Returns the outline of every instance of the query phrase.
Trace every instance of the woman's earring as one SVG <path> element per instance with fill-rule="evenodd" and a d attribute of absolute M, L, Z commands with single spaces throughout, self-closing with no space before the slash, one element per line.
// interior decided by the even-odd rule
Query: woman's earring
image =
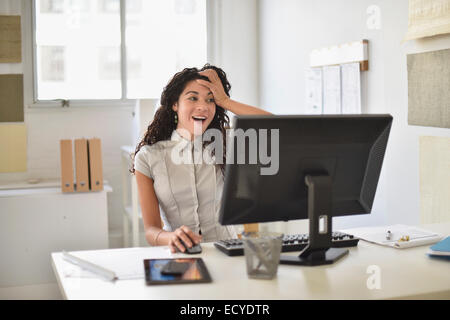
<path fill-rule="evenodd" d="M 177 124 L 178 121 L 178 117 L 176 112 L 175 114 L 175 118 L 174 116 L 175 120 L 175 124 Z"/>

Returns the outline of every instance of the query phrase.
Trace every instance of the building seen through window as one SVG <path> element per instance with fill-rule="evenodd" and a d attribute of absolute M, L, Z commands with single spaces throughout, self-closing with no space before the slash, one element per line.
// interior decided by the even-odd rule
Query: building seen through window
<path fill-rule="evenodd" d="M 206 63 L 206 0 L 155 0 L 151 1 L 133 0 L 126 0 L 123 8 L 120 0 L 35 0 L 35 11 L 36 25 L 35 29 L 36 49 L 37 100 L 69 99 L 115 99 L 158 98 L 171 75 L 185 67 L 198 67 Z M 125 38 L 121 37 L 121 13 L 125 9 Z M 126 61 L 122 61 L 122 44 L 126 53 Z M 127 89 L 122 97 L 122 90 L 125 80 Z M 122 63 L 125 63 L 126 75 L 122 73 Z"/>

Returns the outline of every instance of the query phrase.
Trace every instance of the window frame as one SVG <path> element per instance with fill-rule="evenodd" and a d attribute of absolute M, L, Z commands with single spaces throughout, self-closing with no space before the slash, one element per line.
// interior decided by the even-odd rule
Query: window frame
<path fill-rule="evenodd" d="M 22 29 L 29 31 L 24 33 L 31 35 L 24 37 L 24 52 L 27 53 L 24 58 L 24 69 L 29 70 L 31 77 L 25 79 L 24 88 L 26 92 L 33 92 L 25 96 L 26 105 L 33 109 L 38 108 L 43 108 L 86 107 L 134 107 L 138 99 L 132 99 L 126 98 L 127 88 L 127 83 L 126 28 L 126 0 L 120 0 L 120 21 L 121 43 L 120 49 L 121 61 L 121 83 L 122 87 L 120 99 L 73 99 L 65 100 L 61 99 L 49 100 L 39 100 L 37 97 L 38 82 L 37 75 L 37 62 L 36 25 L 36 0 L 22 0 L 22 8 L 24 8 L 22 23 Z M 210 32 L 211 23 L 217 14 L 216 9 L 217 5 L 216 1 L 206 0 L 207 61 L 210 61 L 215 52 L 213 43 L 217 42 L 217 38 L 212 35 L 218 32 L 212 28 L 214 32 Z M 149 98 L 153 100 L 158 98 Z"/>

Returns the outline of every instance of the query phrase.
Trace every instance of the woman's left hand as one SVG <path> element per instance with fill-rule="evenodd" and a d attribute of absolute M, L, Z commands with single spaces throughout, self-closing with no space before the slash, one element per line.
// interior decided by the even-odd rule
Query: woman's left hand
<path fill-rule="evenodd" d="M 225 104 L 230 98 L 226 94 L 223 87 L 222 83 L 219 77 L 214 69 L 206 69 L 206 70 L 199 72 L 199 74 L 207 77 L 210 81 L 210 82 L 200 79 L 195 80 L 200 84 L 208 88 L 212 92 L 216 104 L 226 109 Z"/>

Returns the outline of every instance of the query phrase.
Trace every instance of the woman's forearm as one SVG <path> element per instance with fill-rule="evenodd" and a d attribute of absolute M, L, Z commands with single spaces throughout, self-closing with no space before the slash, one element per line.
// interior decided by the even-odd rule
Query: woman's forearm
<path fill-rule="evenodd" d="M 223 102 L 222 107 L 232 112 L 237 115 L 272 115 L 272 113 L 266 111 L 259 108 L 244 104 L 237 101 L 235 101 L 231 99 L 227 99 Z"/>
<path fill-rule="evenodd" d="M 145 233 L 145 236 L 147 241 L 150 245 L 155 246 L 167 245 L 169 241 L 168 240 L 168 233 L 170 233 L 166 231 L 161 228 L 154 226 L 150 227 L 148 227 Z"/>

